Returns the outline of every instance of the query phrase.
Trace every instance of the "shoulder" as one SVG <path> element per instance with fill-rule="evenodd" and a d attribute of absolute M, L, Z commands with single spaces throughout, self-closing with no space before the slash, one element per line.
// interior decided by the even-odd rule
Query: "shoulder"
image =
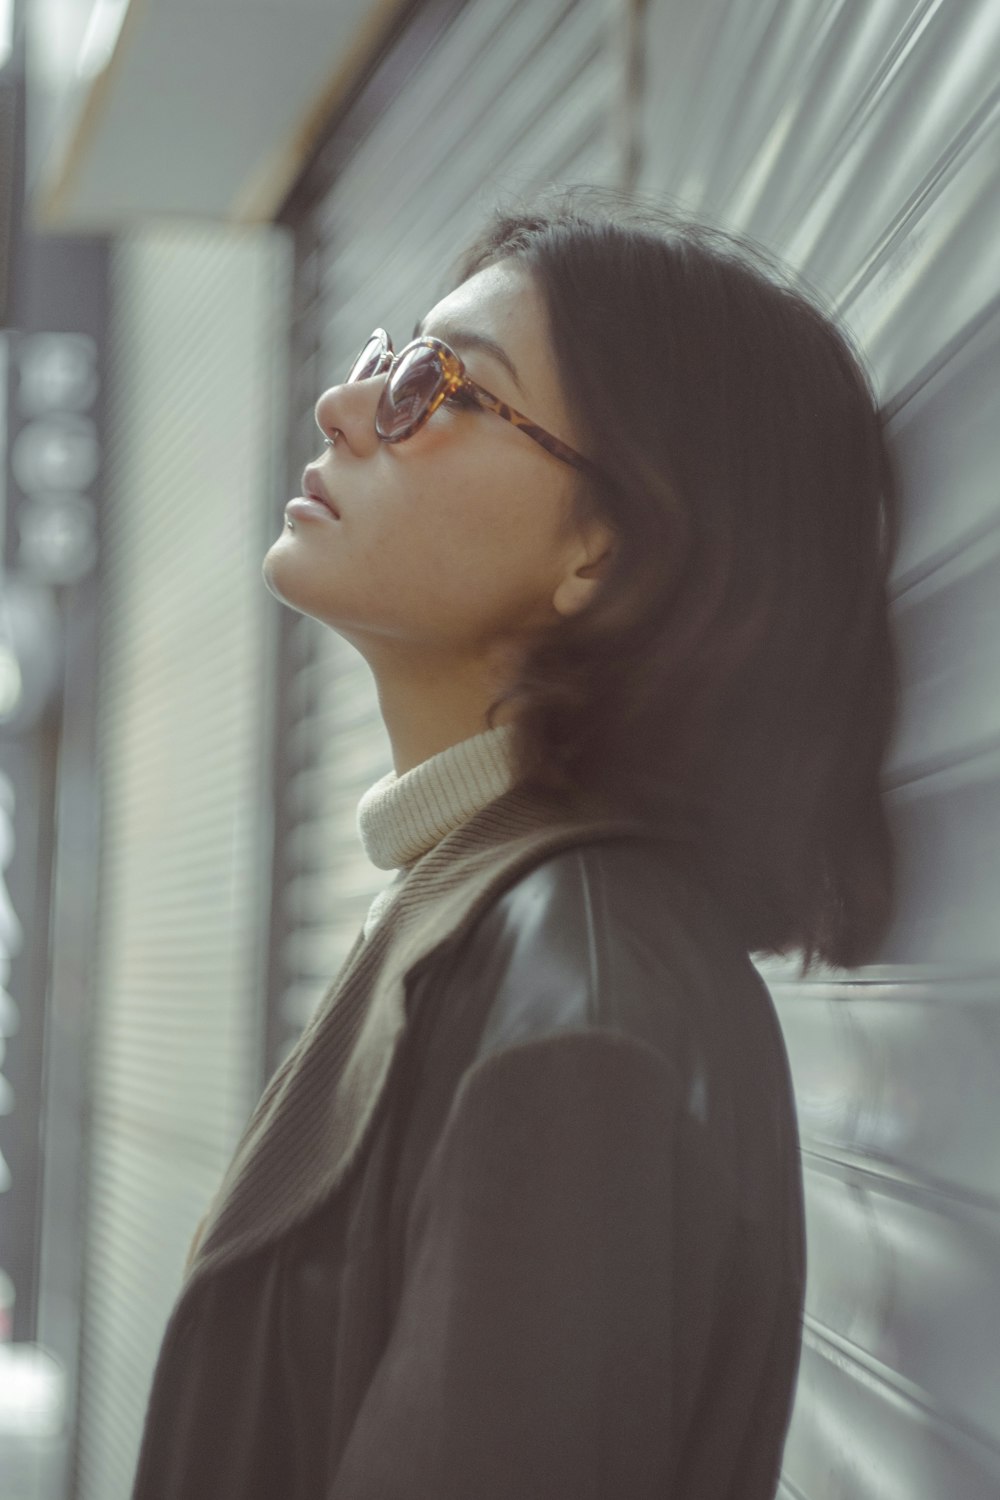
<path fill-rule="evenodd" d="M 527 870 L 497 899 L 488 916 L 496 925 L 514 921 L 522 930 L 532 930 L 557 918 L 583 915 L 591 925 L 602 919 L 638 932 L 662 926 L 665 914 L 676 923 L 691 919 L 697 910 L 706 908 L 707 893 L 700 887 L 684 847 L 654 839 L 623 835 L 619 838 L 590 841 L 549 854 Z"/>
<path fill-rule="evenodd" d="M 691 1017 L 709 1007 L 719 987 L 719 967 L 728 961 L 752 983 L 752 968 L 726 931 L 708 895 L 684 864 L 684 851 L 654 839 L 624 838 L 576 845 L 547 856 L 524 872 L 487 908 L 463 944 L 448 980 L 467 995 L 476 992 L 485 1008 L 476 1061 L 516 1044 L 567 1031 L 593 1029 L 623 1033 L 674 1059 L 684 1056 Z"/>

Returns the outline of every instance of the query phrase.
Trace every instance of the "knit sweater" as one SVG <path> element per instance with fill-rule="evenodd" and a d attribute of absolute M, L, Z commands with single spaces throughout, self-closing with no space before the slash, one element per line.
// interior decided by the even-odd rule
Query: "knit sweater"
<path fill-rule="evenodd" d="M 435 754 L 398 777 L 392 770 L 373 784 L 358 801 L 357 828 L 367 856 L 381 870 L 398 869 L 396 879 L 377 893 L 363 924 L 364 937 L 367 941 L 397 895 L 402 878 L 417 860 L 478 811 L 507 791 L 514 783 L 511 749 L 512 725 L 502 725 L 470 737 Z"/>

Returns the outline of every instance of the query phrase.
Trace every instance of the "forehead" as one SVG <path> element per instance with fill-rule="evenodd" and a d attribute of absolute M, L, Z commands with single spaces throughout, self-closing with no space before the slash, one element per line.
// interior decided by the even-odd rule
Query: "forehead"
<path fill-rule="evenodd" d="M 506 260 L 483 268 L 439 300 L 425 316 L 424 322 L 449 320 L 453 321 L 477 319 L 490 322 L 482 331 L 494 333 L 502 326 L 514 326 L 526 316 L 537 295 L 530 274 L 515 261 Z"/>
<path fill-rule="evenodd" d="M 443 297 L 421 319 L 423 331 L 447 341 L 450 330 L 469 330 L 492 338 L 506 349 L 516 366 L 524 393 L 549 393 L 553 379 L 544 327 L 544 315 L 541 298 L 530 272 L 512 259 L 484 268 Z"/>

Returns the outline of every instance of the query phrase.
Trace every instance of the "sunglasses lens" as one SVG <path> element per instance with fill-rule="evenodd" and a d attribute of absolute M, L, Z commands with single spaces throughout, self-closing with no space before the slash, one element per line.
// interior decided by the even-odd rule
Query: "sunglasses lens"
<path fill-rule="evenodd" d="M 381 341 L 377 338 L 372 336 L 366 344 L 352 365 L 347 377 L 347 383 L 368 378 L 375 374 L 378 368 L 381 351 Z"/>
<path fill-rule="evenodd" d="M 395 366 L 383 390 L 376 416 L 376 426 L 381 436 L 389 438 L 404 434 L 418 424 L 429 404 L 441 389 L 444 382 L 441 363 L 434 350 L 423 346 L 403 354 Z"/>

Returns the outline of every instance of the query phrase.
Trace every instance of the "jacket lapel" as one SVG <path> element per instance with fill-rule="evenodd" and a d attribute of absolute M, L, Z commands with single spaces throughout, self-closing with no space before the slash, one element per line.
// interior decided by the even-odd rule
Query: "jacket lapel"
<path fill-rule="evenodd" d="M 407 871 L 396 899 L 366 943 L 361 933 L 290 1054 L 271 1078 L 251 1116 L 203 1224 L 201 1238 L 189 1262 L 180 1301 L 209 1274 L 275 1240 L 337 1190 L 360 1149 L 385 1088 L 407 1021 L 408 982 L 414 970 L 437 949 L 461 938 L 493 900 L 519 876 L 548 855 L 575 844 L 630 835 L 649 836 L 649 828 L 632 819 L 568 822 L 535 796 L 512 789 L 448 835 Z"/>

